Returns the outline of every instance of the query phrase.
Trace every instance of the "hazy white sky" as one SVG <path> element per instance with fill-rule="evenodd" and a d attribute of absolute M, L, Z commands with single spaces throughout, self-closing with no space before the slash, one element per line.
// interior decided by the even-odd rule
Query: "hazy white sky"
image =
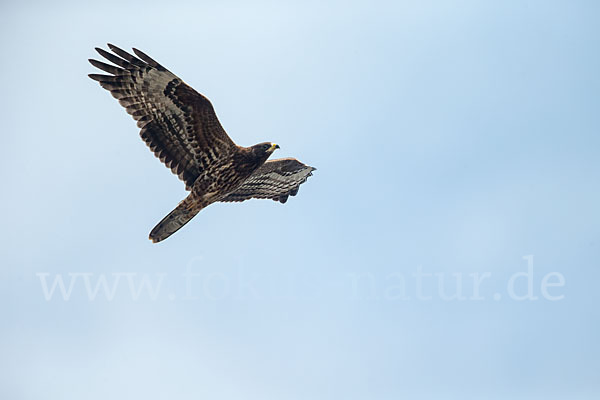
<path fill-rule="evenodd" d="M 2 61 L 0 73 L 3 154 L 0 163 L 3 184 L 0 277 L 0 397 L 8 399 L 204 398 L 219 399 L 434 399 L 597 398 L 600 394 L 599 300 L 599 209 L 599 5 L 591 1 L 426 1 L 366 2 L 117 2 L 85 3 L 5 2 L 0 6 Z M 270 140 L 281 145 L 278 156 L 293 156 L 319 169 L 285 205 L 267 201 L 211 205 L 169 240 L 154 246 L 147 238 L 148 231 L 186 195 L 182 183 L 154 158 L 140 139 L 135 124 L 113 98 L 85 75 L 94 71 L 87 61 L 105 42 L 140 48 L 211 99 L 226 131 L 242 146 Z"/>

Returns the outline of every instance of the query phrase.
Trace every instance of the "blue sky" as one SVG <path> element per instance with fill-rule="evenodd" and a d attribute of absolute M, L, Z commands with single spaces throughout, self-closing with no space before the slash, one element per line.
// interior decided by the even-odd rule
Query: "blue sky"
<path fill-rule="evenodd" d="M 4 155 L 0 160 L 3 184 L 0 271 L 0 396 L 7 399 L 186 398 L 237 399 L 470 399 L 593 399 L 600 395 L 599 242 L 600 58 L 599 6 L 593 1 L 452 1 L 350 2 L 203 2 L 3 3 L 0 7 L 1 42 L 4 56 L 0 76 Z M 154 246 L 146 237 L 151 228 L 186 195 L 182 184 L 144 146 L 133 121 L 110 95 L 85 76 L 94 70 L 87 62 L 105 42 L 142 49 L 211 100 L 225 129 L 239 145 L 270 141 L 280 144 L 279 157 L 292 156 L 319 169 L 285 205 L 266 201 L 211 205 L 169 240 Z"/>

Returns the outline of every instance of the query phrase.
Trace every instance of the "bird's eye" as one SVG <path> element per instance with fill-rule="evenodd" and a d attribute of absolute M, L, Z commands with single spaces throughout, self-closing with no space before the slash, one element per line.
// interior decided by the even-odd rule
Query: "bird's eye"
<path fill-rule="evenodd" d="M 266 145 L 263 145 L 263 149 L 266 150 L 267 150 L 272 146 L 268 144 L 264 144 Z"/>

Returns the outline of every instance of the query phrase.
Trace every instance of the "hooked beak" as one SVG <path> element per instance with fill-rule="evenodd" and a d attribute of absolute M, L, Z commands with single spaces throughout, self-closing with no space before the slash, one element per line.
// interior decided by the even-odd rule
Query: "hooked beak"
<path fill-rule="evenodd" d="M 280 148 L 280 146 L 276 144 L 273 143 L 270 148 L 269 151 L 271 152 L 275 151 L 275 150 Z"/>

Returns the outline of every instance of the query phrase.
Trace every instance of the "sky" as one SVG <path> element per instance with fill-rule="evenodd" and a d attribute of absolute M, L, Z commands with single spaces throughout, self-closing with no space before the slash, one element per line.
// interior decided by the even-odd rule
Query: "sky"
<path fill-rule="evenodd" d="M 2 156 L 0 160 L 3 220 L 0 232 L 0 397 L 6 399 L 206 398 L 211 399 L 597 399 L 600 395 L 599 228 L 600 74 L 600 6 L 594 1 L 427 1 L 261 2 L 4 2 L 0 5 Z M 277 157 L 294 157 L 318 169 L 285 205 L 265 200 L 210 205 L 167 241 L 152 245 L 147 233 L 186 196 L 183 184 L 150 153 L 139 137 L 135 123 L 106 91 L 85 76 L 96 71 L 86 60 L 107 43 L 143 50 L 211 100 L 222 124 L 236 143 L 247 146 L 268 140 L 280 144 Z"/>

